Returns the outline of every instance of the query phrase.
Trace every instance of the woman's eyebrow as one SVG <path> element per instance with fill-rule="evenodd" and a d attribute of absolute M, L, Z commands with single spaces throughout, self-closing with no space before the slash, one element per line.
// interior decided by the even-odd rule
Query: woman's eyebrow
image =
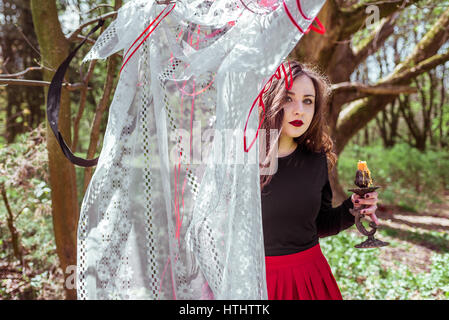
<path fill-rule="evenodd" d="M 287 94 L 291 94 L 291 95 L 295 96 L 295 93 L 292 91 L 287 90 Z M 315 96 L 311 94 L 308 94 L 304 95 L 304 97 L 315 97 Z"/>

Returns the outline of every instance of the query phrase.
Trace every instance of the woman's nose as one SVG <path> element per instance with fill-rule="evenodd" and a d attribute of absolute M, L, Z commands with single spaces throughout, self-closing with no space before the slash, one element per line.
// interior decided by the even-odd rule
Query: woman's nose
<path fill-rule="evenodd" d="M 295 114 L 299 114 L 303 113 L 305 109 L 304 110 L 304 106 L 302 102 L 297 102 L 299 103 L 295 104 L 294 111 Z"/>

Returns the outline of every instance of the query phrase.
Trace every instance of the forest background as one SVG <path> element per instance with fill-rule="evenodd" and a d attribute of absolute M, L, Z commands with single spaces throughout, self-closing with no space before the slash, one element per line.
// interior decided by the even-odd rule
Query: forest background
<path fill-rule="evenodd" d="M 327 120 L 339 160 L 330 177 L 336 207 L 350 193 L 358 160 L 366 160 L 378 189 L 379 198 L 377 214 L 381 222 L 379 237 L 391 246 L 374 249 L 355 249 L 354 245 L 364 240 L 355 227 L 320 242 L 345 299 L 449 299 L 449 61 L 449 1 L 423 1 L 328 0 L 318 16 L 328 31 L 323 35 L 313 32 L 305 35 L 288 57 L 317 65 L 331 79 L 333 94 L 327 112 Z M 100 16 L 106 19 L 106 25 L 89 39 L 70 65 L 62 95 L 59 130 L 75 154 L 86 159 L 97 157 L 101 149 L 108 116 L 108 108 L 113 96 L 122 57 L 120 52 L 103 61 L 95 61 L 81 66 L 81 61 L 97 37 L 114 18 L 116 11 L 127 1 L 117 0 L 0 0 L 0 299 L 77 299 L 74 287 L 74 267 L 76 263 L 76 232 L 81 202 L 94 169 L 74 166 L 64 156 L 46 120 L 46 93 L 55 70 L 94 25 Z"/>

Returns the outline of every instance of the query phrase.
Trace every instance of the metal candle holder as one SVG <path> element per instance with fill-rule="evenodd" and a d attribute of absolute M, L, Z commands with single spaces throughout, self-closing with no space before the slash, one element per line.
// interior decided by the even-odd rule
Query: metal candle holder
<path fill-rule="evenodd" d="M 368 237 L 368 239 L 359 244 L 354 246 L 356 248 L 373 248 L 385 246 L 389 245 L 389 243 L 380 240 L 375 238 L 374 235 L 376 232 L 378 227 L 375 223 L 371 221 L 368 225 L 372 228 L 369 232 L 363 225 L 361 219 L 365 217 L 365 215 L 361 213 L 361 209 L 362 210 L 370 205 L 363 205 L 359 208 L 349 209 L 350 213 L 355 216 L 355 224 L 359 232 Z M 363 199 L 365 194 L 373 191 L 379 188 L 379 186 L 375 186 L 371 187 L 361 187 L 347 190 L 358 194 Z"/>

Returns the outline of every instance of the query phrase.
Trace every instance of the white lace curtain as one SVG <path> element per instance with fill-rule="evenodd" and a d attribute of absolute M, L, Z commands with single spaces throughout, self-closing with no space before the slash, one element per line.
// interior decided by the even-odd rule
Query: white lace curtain
<path fill-rule="evenodd" d="M 117 19 L 108 26 L 83 61 L 103 59 L 120 50 L 124 50 L 124 64 L 110 109 L 103 145 L 96 168 L 82 203 L 78 231 L 77 291 L 79 299 L 267 299 L 260 198 L 258 141 L 255 137 L 259 123 L 257 105 L 249 117 L 249 112 L 262 88 L 304 34 L 298 29 L 307 30 L 326 0 L 265 0 L 261 1 L 199 0 L 178 0 L 175 4 L 161 5 L 149 0 L 128 1 L 119 11 Z M 243 132 L 246 136 L 246 148 L 254 142 L 248 152 L 244 151 Z"/>

